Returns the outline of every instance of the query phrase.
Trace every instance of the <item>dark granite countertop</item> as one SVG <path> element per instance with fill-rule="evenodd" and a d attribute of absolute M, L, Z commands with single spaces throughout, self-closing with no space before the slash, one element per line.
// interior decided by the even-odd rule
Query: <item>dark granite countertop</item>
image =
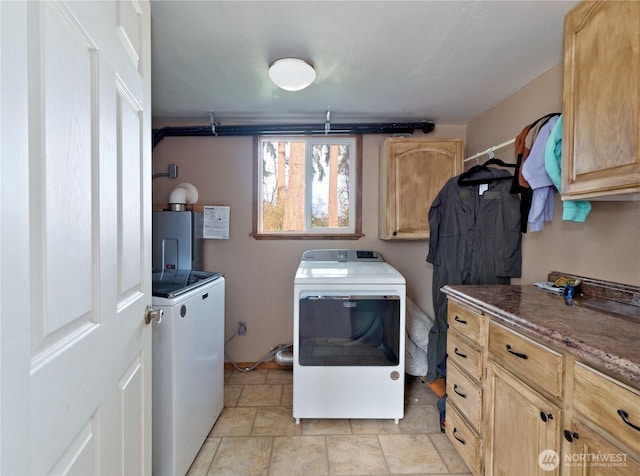
<path fill-rule="evenodd" d="M 556 348 L 571 354 L 580 360 L 635 387 L 640 389 L 640 308 L 596 297 L 578 296 L 572 300 L 572 305 L 568 306 L 563 296 L 531 285 L 452 285 L 443 287 L 444 293 L 483 308 L 497 320 Z"/>

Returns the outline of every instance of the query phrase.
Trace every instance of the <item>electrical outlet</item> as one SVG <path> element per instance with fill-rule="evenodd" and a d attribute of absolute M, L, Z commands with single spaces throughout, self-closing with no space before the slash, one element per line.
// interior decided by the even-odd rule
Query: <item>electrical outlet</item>
<path fill-rule="evenodd" d="M 238 335 L 242 336 L 247 334 L 247 326 L 246 322 L 240 321 L 237 329 Z"/>

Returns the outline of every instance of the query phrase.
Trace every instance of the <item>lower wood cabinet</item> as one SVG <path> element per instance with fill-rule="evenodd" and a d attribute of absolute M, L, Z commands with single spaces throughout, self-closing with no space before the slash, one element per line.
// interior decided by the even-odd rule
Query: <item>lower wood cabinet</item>
<path fill-rule="evenodd" d="M 622 441 L 633 452 L 640 453 L 640 392 L 585 365 L 578 362 L 574 366 L 573 405 L 576 412 L 608 434 Z"/>
<path fill-rule="evenodd" d="M 526 382 L 555 398 L 561 398 L 563 385 L 563 357 L 561 353 L 555 351 L 501 325 L 489 322 L 489 358 L 498 363 Z"/>
<path fill-rule="evenodd" d="M 598 432 L 590 428 L 576 419 L 572 419 L 568 429 L 563 431 L 566 441 L 563 453 L 562 465 L 564 470 L 563 474 L 567 474 L 571 476 L 629 476 L 640 475 L 640 463 L 629 454 L 610 442 Z"/>
<path fill-rule="evenodd" d="M 509 326 L 511 315 L 497 313 L 495 308 L 490 309 L 447 293 L 449 301 L 447 355 L 447 395 L 446 434 L 474 475 L 526 476 L 531 475 L 601 475 L 640 476 L 640 390 L 601 372 L 582 362 L 566 349 L 552 348 L 535 337 Z"/>
<path fill-rule="evenodd" d="M 506 370 L 495 363 L 489 362 L 487 376 L 486 409 L 486 430 L 484 440 L 484 454 L 486 474 L 503 475 L 537 475 L 542 473 L 550 475 L 559 474 L 560 455 L 559 454 L 562 413 L 559 407 L 544 397 Z M 557 452 L 547 457 L 545 452 L 550 449 Z M 548 458 L 541 463 L 540 454 Z"/>
<path fill-rule="evenodd" d="M 483 420 L 484 340 L 485 317 L 477 308 L 467 306 L 451 301 L 448 310 L 448 318 L 447 353 L 448 357 L 446 385 L 447 393 L 447 407 L 445 431 L 450 440 L 474 475 L 482 474 L 483 470 L 482 448 Z"/>
<path fill-rule="evenodd" d="M 475 475 L 482 474 L 482 442 L 479 436 L 470 426 L 454 406 L 447 405 L 446 422 L 445 431 L 449 439 L 473 474 Z"/>
<path fill-rule="evenodd" d="M 573 415 L 563 432 L 564 441 L 563 456 L 563 463 L 570 475 L 640 475 L 640 415 L 640 392 L 586 365 L 576 362 L 573 367 L 573 384 L 572 389 Z"/>
<path fill-rule="evenodd" d="M 454 363 L 449 362 L 447 368 L 447 381 L 449 384 L 447 392 L 447 397 L 450 404 L 455 405 L 466 418 L 475 430 L 480 433 L 482 426 L 482 390 L 480 385 L 476 382 Z"/>

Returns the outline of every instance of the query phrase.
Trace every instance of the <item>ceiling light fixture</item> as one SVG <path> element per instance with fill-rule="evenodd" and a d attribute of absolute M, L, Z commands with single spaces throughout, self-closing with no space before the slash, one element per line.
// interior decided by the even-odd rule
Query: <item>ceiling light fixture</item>
<path fill-rule="evenodd" d="M 303 60 L 295 58 L 285 58 L 275 61 L 269 68 L 269 78 L 279 87 L 288 91 L 299 91 L 309 86 L 316 79 L 316 71 L 310 64 Z"/>

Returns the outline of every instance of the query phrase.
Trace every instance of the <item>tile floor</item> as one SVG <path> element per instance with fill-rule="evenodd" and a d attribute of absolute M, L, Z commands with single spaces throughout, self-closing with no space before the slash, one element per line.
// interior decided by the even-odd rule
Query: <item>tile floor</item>
<path fill-rule="evenodd" d="M 225 371 L 225 407 L 199 452 L 189 471 L 187 476 L 241 476 L 262 475 L 266 476 L 375 475 L 470 475 L 469 470 L 439 427 L 439 418 L 436 406 L 437 396 L 418 378 L 406 376 L 405 417 L 397 425 L 391 420 L 340 420 L 302 419 L 298 425 L 292 417 L 292 369 L 258 369 L 251 372 Z"/>

